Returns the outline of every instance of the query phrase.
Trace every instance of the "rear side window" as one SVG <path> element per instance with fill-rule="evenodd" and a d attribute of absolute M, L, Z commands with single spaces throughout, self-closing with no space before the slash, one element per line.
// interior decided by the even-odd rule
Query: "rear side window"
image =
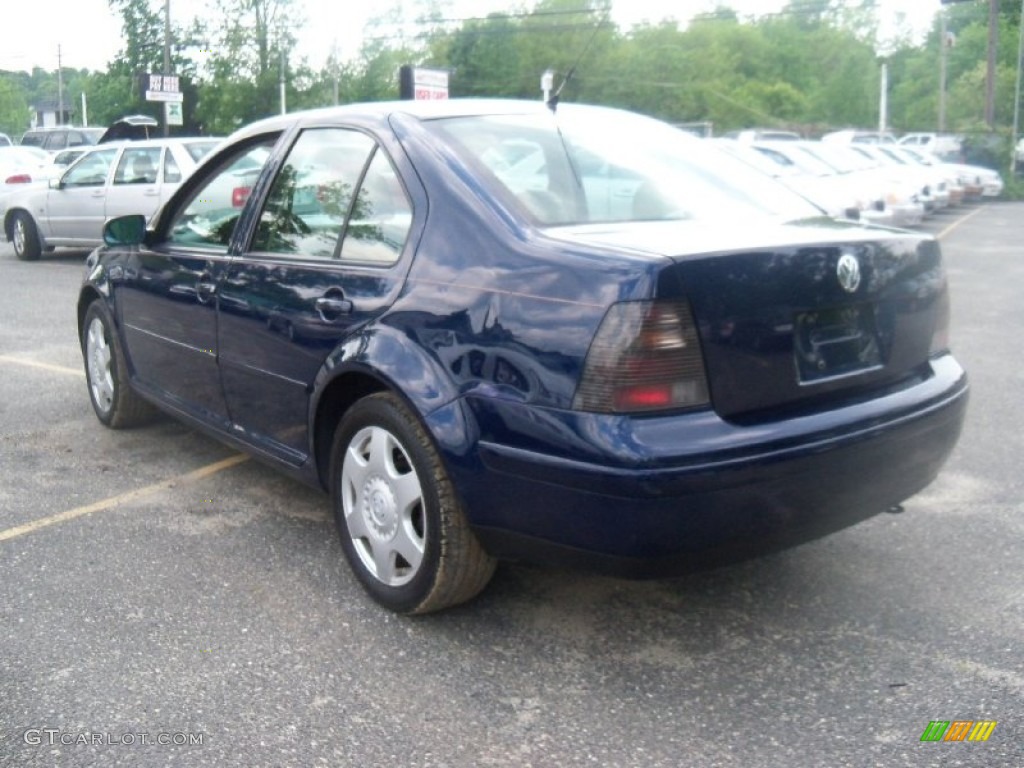
<path fill-rule="evenodd" d="M 261 215 L 251 250 L 307 258 L 336 259 L 389 265 L 399 258 L 411 225 L 412 211 L 403 187 L 386 155 L 371 138 L 357 131 L 338 128 L 308 129 L 298 139 L 274 182 Z"/>
<path fill-rule="evenodd" d="M 79 131 L 69 131 L 67 134 L 66 146 L 70 147 L 87 145 L 91 145 L 95 142 L 90 141 L 89 138 Z"/>
<path fill-rule="evenodd" d="M 45 143 L 46 134 L 28 132 L 23 136 L 20 143 L 23 145 L 30 146 L 43 147 Z"/>
<path fill-rule="evenodd" d="M 412 211 L 402 185 L 384 152 L 378 148 L 366 172 L 346 229 L 340 252 L 341 260 L 388 264 L 398 261 L 410 230 L 412 219 Z"/>
<path fill-rule="evenodd" d="M 146 147 L 144 148 L 126 148 L 123 153 L 114 176 L 114 184 L 156 184 L 161 158 L 161 147 Z"/>
<path fill-rule="evenodd" d="M 315 129 L 306 131 L 299 137 L 274 181 L 261 214 L 252 250 L 320 258 L 333 258 L 354 193 L 374 146 L 373 140 L 359 132 L 342 129 Z"/>
<path fill-rule="evenodd" d="M 173 156 L 173 154 L 169 149 L 165 152 L 164 171 L 163 179 L 165 183 L 177 183 L 181 181 L 183 177 L 180 168 Z"/>
<path fill-rule="evenodd" d="M 53 131 L 48 134 L 45 139 L 45 149 L 53 151 L 63 149 L 67 146 L 67 133 L 64 131 Z"/>

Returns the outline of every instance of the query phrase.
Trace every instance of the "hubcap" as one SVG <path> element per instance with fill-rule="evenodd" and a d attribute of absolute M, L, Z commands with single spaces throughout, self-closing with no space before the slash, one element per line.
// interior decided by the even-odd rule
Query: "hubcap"
<path fill-rule="evenodd" d="M 14 223 L 13 242 L 14 247 L 17 253 L 24 253 L 26 239 L 25 226 L 23 221 L 21 218 L 17 218 Z"/>
<path fill-rule="evenodd" d="M 89 386 L 94 401 L 99 409 L 104 413 L 109 412 L 113 404 L 114 392 L 114 382 L 110 364 L 111 360 L 111 350 L 107 340 L 103 323 L 99 318 L 94 318 L 87 329 L 85 353 Z"/>
<path fill-rule="evenodd" d="M 422 563 L 425 548 L 426 524 L 421 483 L 405 449 L 395 436 L 382 427 L 370 426 L 357 432 L 347 448 L 342 468 L 341 486 L 343 511 L 348 532 L 360 561 L 375 578 L 387 586 L 397 587 L 408 583 L 417 573 Z"/>

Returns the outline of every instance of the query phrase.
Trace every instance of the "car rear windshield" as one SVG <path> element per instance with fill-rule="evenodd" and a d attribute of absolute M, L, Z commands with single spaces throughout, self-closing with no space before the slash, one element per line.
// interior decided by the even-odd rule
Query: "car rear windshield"
<path fill-rule="evenodd" d="M 562 105 L 555 114 L 463 116 L 429 121 L 426 126 L 449 144 L 501 198 L 513 198 L 536 222 L 547 225 L 571 225 L 591 223 L 664 220 L 722 220 L 737 224 L 754 217 L 794 220 L 820 216 L 822 212 L 774 180 L 721 151 L 712 144 L 665 123 L 613 109 Z"/>

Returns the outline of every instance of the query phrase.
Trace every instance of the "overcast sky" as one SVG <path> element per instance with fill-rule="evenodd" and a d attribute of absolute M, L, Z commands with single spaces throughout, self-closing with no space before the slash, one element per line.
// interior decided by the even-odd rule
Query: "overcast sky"
<path fill-rule="evenodd" d="M 58 64 L 58 49 L 63 66 L 103 71 L 122 46 L 120 18 L 110 10 L 107 0 L 4 0 L 0 18 L 4 32 L 0 40 L 0 70 L 31 70 L 35 65 L 52 71 Z M 306 56 L 313 67 L 321 66 L 335 43 L 344 57 L 351 57 L 358 51 L 364 25 L 368 19 L 393 6 L 392 0 L 359 2 L 339 0 L 295 0 L 295 5 L 303 8 L 307 22 L 299 34 L 299 56 Z M 678 18 L 709 11 L 719 4 L 733 7 L 742 14 L 774 13 L 786 4 L 781 0 L 613 0 L 613 20 L 624 28 L 643 21 L 656 21 L 669 17 Z M 904 13 L 918 28 L 927 28 L 934 13 L 940 6 L 940 0 L 880 0 L 888 22 L 893 23 L 897 13 Z M 478 16 L 519 6 L 520 2 L 497 0 L 450 0 L 452 17 Z M 207 0 L 170 0 L 172 20 L 181 21 L 209 12 L 212 3 Z M 150 0 L 155 9 L 163 9 L 163 0 Z"/>

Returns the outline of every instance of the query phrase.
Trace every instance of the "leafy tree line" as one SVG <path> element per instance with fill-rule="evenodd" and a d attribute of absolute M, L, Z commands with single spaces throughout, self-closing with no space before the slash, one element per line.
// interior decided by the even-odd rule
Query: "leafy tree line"
<path fill-rule="evenodd" d="M 878 125 L 880 66 L 883 56 L 889 68 L 889 124 L 894 131 L 935 130 L 937 125 L 941 36 L 938 18 L 924 41 L 915 41 L 907 31 L 882 41 L 876 0 L 793 0 L 779 13 L 744 19 L 726 6 L 682 24 L 672 20 L 621 29 L 609 21 L 607 0 L 540 0 L 533 6 L 466 20 L 445 17 L 443 1 L 425 0 L 397 5 L 368 24 L 358 56 L 344 61 L 334 53 L 319 70 L 293 53 L 302 18 L 296 0 L 213 0 L 207 19 L 172 27 L 171 70 L 180 76 L 185 94 L 185 126 L 175 132 L 225 135 L 237 127 L 280 110 L 279 84 L 284 73 L 288 111 L 345 102 L 398 98 L 397 67 L 405 63 L 449 69 L 451 96 L 540 97 L 540 74 L 552 69 L 563 99 L 622 106 L 676 122 L 710 122 L 716 133 L 751 126 L 788 127 L 813 136 L 830 128 Z M 124 114 L 145 113 L 161 119 L 163 105 L 142 100 L 136 74 L 163 71 L 164 35 L 162 4 L 144 0 L 107 0 L 123 22 L 123 50 L 104 72 L 63 69 L 65 100 L 79 123 L 82 93 L 86 94 L 90 124 L 104 124 Z M 947 129 L 967 133 L 983 130 L 989 3 L 976 0 L 945 7 L 948 27 L 957 42 L 947 49 Z M 32 73 L 0 72 L 0 130 L 17 135 L 27 127 L 28 106 L 41 99 L 56 100 L 56 73 L 35 69 Z M 1001 0 L 996 75 L 996 129 L 1007 134 L 1013 117 L 1020 1 Z"/>

